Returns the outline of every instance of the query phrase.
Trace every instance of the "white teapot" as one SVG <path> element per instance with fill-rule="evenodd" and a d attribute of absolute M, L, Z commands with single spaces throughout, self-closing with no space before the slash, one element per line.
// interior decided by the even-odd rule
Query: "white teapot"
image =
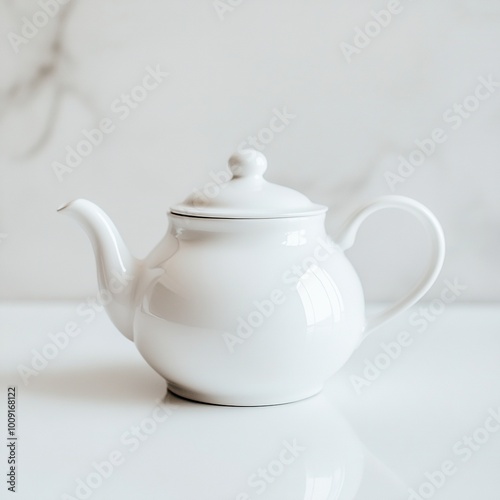
<path fill-rule="evenodd" d="M 267 164 L 265 157 L 255 150 L 243 150 L 233 155 L 228 162 L 233 176 L 211 196 L 192 194 L 183 203 L 173 206 L 168 215 L 170 224 L 165 236 L 147 258 L 141 261 L 131 255 L 113 223 L 101 209 L 89 201 L 78 199 L 58 209 L 75 217 L 90 236 L 95 253 L 101 295 L 106 295 L 106 309 L 115 326 L 135 344 L 144 358 L 168 383 L 168 389 L 181 397 L 214 404 L 244 406 L 267 405 L 298 401 L 320 392 L 324 384 L 347 360 L 367 334 L 420 299 L 435 281 L 443 263 L 445 243 L 440 224 L 428 209 L 414 200 L 399 196 L 382 196 L 352 214 L 334 241 L 325 234 L 324 221 L 327 207 L 312 203 L 306 196 L 288 188 L 267 182 L 263 177 Z M 421 280 L 406 296 L 374 317 L 366 319 L 363 291 L 357 275 L 344 253 L 353 243 L 359 226 L 368 215 L 385 208 L 403 209 L 415 215 L 424 225 L 431 238 L 432 254 L 428 268 Z"/>

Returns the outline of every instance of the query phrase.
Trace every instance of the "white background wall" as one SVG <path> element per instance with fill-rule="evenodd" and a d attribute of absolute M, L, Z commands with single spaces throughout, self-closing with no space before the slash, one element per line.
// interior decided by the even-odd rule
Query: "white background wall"
<path fill-rule="evenodd" d="M 35 1 L 4 2 L 0 3 L 0 235 L 0 298 L 72 298 L 95 294 L 94 260 L 89 243 L 74 222 L 55 213 L 58 205 L 80 196 L 99 204 L 112 216 L 135 255 L 144 256 L 165 231 L 167 208 L 210 179 L 209 172 L 221 170 L 239 143 L 268 125 L 274 110 L 286 108 L 296 118 L 263 149 L 269 162 L 267 179 L 304 191 L 312 200 L 329 205 L 328 228 L 333 233 L 347 214 L 369 198 L 391 193 L 384 172 L 397 171 L 399 154 L 408 158 L 417 140 L 429 137 L 435 128 L 443 128 L 447 138 L 404 182 L 397 184 L 394 193 L 414 197 L 430 207 L 442 222 L 449 248 L 443 273 L 428 297 L 439 295 L 445 278 L 457 279 L 468 287 L 461 300 L 500 300 L 500 173 L 500 87 L 458 126 L 452 107 L 474 93 L 480 76 L 500 82 L 500 0 L 401 0 L 398 14 L 348 62 L 341 49 L 342 42 L 353 44 L 356 30 L 374 18 L 369 11 L 387 8 L 388 1 L 335 1 L 247 0 L 219 16 L 211 0 L 187 1 L 76 0 L 14 51 L 12 32 L 22 36 L 23 16 L 31 20 L 40 7 Z M 418 225 L 406 215 L 388 212 L 377 215 L 362 228 L 357 245 L 349 254 L 361 275 L 369 300 L 386 300 L 398 296 L 421 272 L 426 254 L 426 242 Z M 66 146 L 74 147 L 83 138 L 82 129 L 91 128 L 108 116 L 117 127 L 81 164 L 59 181 L 53 170 L 53 161 L 64 161 Z M 124 121 L 109 106 L 141 81 L 148 66 L 159 66 L 170 74 Z"/>

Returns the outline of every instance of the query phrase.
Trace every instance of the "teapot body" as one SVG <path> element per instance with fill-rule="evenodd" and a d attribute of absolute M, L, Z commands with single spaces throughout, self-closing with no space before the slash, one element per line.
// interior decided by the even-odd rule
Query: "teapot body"
<path fill-rule="evenodd" d="M 203 402 L 231 405 L 264 405 L 284 403 L 303 399 L 319 392 L 328 378 L 344 364 L 361 341 L 364 327 L 364 297 L 359 279 L 343 252 L 325 233 L 324 222 L 325 214 L 302 217 L 258 219 L 206 219 L 170 214 L 169 229 L 165 237 L 144 263 L 143 274 L 155 277 L 142 288 L 134 319 L 134 341 L 145 360 L 167 380 L 169 389 L 181 396 Z"/>

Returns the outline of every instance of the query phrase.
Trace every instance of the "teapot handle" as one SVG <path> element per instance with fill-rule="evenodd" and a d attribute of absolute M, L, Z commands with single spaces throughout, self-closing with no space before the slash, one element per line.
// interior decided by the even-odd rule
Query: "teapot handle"
<path fill-rule="evenodd" d="M 407 295 L 381 312 L 365 320 L 364 338 L 374 330 L 398 314 L 415 304 L 428 291 L 435 281 L 442 267 L 445 253 L 445 241 L 443 231 L 439 222 L 430 210 L 420 203 L 410 198 L 393 195 L 378 198 L 360 208 L 349 217 L 340 231 L 335 241 L 343 252 L 348 249 L 354 244 L 359 227 L 368 216 L 380 210 L 388 208 L 395 208 L 404 210 L 412 214 L 419 219 L 426 229 L 431 239 L 432 252 L 427 269 L 420 281 L 413 287 Z"/>

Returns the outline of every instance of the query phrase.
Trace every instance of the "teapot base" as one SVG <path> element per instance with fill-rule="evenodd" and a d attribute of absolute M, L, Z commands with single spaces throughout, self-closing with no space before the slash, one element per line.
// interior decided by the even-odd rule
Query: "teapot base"
<path fill-rule="evenodd" d="M 299 392 L 291 392 L 290 394 L 254 396 L 235 394 L 236 395 L 219 394 L 215 393 L 211 394 L 202 393 L 195 391 L 167 382 L 167 387 L 170 392 L 178 396 L 191 401 L 223 406 L 249 407 L 282 405 L 299 401 L 312 397 L 320 393 L 323 389 L 323 385 L 307 391 Z"/>

